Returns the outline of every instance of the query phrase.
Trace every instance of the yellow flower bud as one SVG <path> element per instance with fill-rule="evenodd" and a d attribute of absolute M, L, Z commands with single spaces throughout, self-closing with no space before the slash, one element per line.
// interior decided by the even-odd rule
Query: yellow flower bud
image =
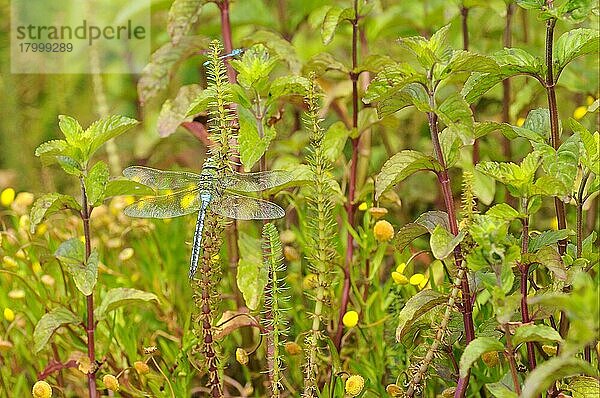
<path fill-rule="evenodd" d="M 395 271 L 399 273 L 403 273 L 406 268 L 406 263 L 403 262 L 403 263 L 398 264 Z"/>
<path fill-rule="evenodd" d="M 586 104 L 589 106 L 593 104 L 595 100 L 593 96 L 587 96 L 586 99 Z"/>
<path fill-rule="evenodd" d="M 111 390 L 112 391 L 119 391 L 119 387 L 120 388 L 118 379 L 113 375 L 109 374 L 106 374 L 103 378 L 102 380 L 107 389 Z"/>
<path fill-rule="evenodd" d="M 236 351 L 236 359 L 240 364 L 245 365 L 247 364 L 249 360 L 248 353 L 242 348 L 237 348 Z"/>
<path fill-rule="evenodd" d="M 386 392 L 392 397 L 399 397 L 403 396 L 404 393 L 401 387 L 395 384 L 389 384 L 386 388 Z"/>
<path fill-rule="evenodd" d="M 3 314 L 6 321 L 11 322 L 13 322 L 15 318 L 15 314 L 13 310 L 7 307 L 4 310 Z"/>
<path fill-rule="evenodd" d="M 387 209 L 380 207 L 373 207 L 369 209 L 369 212 L 373 218 L 377 220 L 384 216 L 388 213 Z"/>
<path fill-rule="evenodd" d="M 409 283 L 409 281 L 407 277 L 399 272 L 395 271 L 391 274 L 395 283 L 399 285 L 405 285 Z"/>
<path fill-rule="evenodd" d="M 140 361 L 136 361 L 133 365 L 138 374 L 145 374 L 149 373 L 150 369 L 146 362 Z"/>
<path fill-rule="evenodd" d="M 587 113 L 587 106 L 580 106 L 576 108 L 573 113 L 573 118 L 577 120 L 579 120 L 583 118 Z"/>
<path fill-rule="evenodd" d="M 119 254 L 119 256 L 118 256 L 121 261 L 125 261 L 130 259 L 133 257 L 134 253 L 134 249 L 132 248 L 124 248 Z"/>
<path fill-rule="evenodd" d="M 2 204 L 2 206 L 7 207 L 11 205 L 14 200 L 15 196 L 15 191 L 14 189 L 9 187 L 9 188 L 4 189 L 0 194 L 0 204 Z"/>
<path fill-rule="evenodd" d="M 376 221 L 374 228 L 374 234 L 375 238 L 379 241 L 389 241 L 394 235 L 394 229 L 392 225 L 387 221 L 383 220 Z"/>
<path fill-rule="evenodd" d="M 347 311 L 344 315 L 342 319 L 343 323 L 347 328 L 351 328 L 356 326 L 358 322 L 358 314 L 356 311 L 350 310 L 352 311 Z"/>
<path fill-rule="evenodd" d="M 422 289 L 427 283 L 427 279 L 424 275 L 420 273 L 416 273 L 410 277 L 409 283 L 412 285 L 417 286 Z"/>
<path fill-rule="evenodd" d="M 25 297 L 25 291 L 21 289 L 13 289 L 15 290 L 11 290 L 8 294 L 8 297 L 12 299 L 21 299 Z"/>
<path fill-rule="evenodd" d="M 40 264 L 39 261 L 34 261 L 32 264 L 32 269 L 35 274 L 38 274 L 42 272 L 42 269 Z"/>
<path fill-rule="evenodd" d="M 456 391 L 456 387 L 448 387 L 450 388 L 446 388 L 441 394 L 441 398 L 453 398 Z"/>
<path fill-rule="evenodd" d="M 367 203 L 366 202 L 362 202 L 358 207 L 358 210 L 362 211 L 366 211 L 368 207 Z"/>
<path fill-rule="evenodd" d="M 78 358 L 77 362 L 78 366 L 78 368 L 81 372 L 85 374 L 89 374 L 93 372 L 95 370 L 95 366 L 93 366 L 88 356 L 82 355 L 82 356 Z"/>
<path fill-rule="evenodd" d="M 283 253 L 286 260 L 290 262 L 299 260 L 300 256 L 297 250 L 292 246 L 285 245 L 283 249 Z"/>
<path fill-rule="evenodd" d="M 345 389 L 346 393 L 353 397 L 358 396 L 362 391 L 364 387 L 365 382 L 363 377 L 359 375 L 352 375 L 346 380 L 345 385 Z"/>
<path fill-rule="evenodd" d="M 301 354 L 303 350 L 301 346 L 295 342 L 286 342 L 284 347 L 286 352 L 291 355 L 297 355 Z"/>
<path fill-rule="evenodd" d="M 53 286 L 55 282 L 55 280 L 51 275 L 45 274 L 46 275 L 42 275 L 40 279 L 42 282 L 43 283 L 48 286 Z"/>
<path fill-rule="evenodd" d="M 10 341 L 4 340 L 0 338 L 0 353 L 6 352 L 10 351 L 13 347 L 13 345 Z"/>
<path fill-rule="evenodd" d="M 9 256 L 4 256 L 2 260 L 2 262 L 4 267 L 9 269 L 18 268 L 18 264 L 16 260 L 13 258 Z"/>
<path fill-rule="evenodd" d="M 27 255 L 24 250 L 20 249 L 15 253 L 15 256 L 20 259 L 25 260 L 27 257 Z"/>
<path fill-rule="evenodd" d="M 542 345 L 542 349 L 547 355 L 551 356 L 555 356 L 557 353 L 557 347 L 553 345 Z"/>
<path fill-rule="evenodd" d="M 525 119 L 521 117 L 522 118 L 518 118 L 516 122 L 516 125 L 519 127 L 523 126 L 523 125 L 525 121 Z"/>
<path fill-rule="evenodd" d="M 281 231 L 280 235 L 280 239 L 283 244 L 289 244 L 293 243 L 296 239 L 295 233 L 291 230 L 287 230 Z"/>
<path fill-rule="evenodd" d="M 494 367 L 498 365 L 499 363 L 499 356 L 497 351 L 493 351 L 491 352 L 487 352 L 482 354 L 482 361 L 489 367 Z"/>
<path fill-rule="evenodd" d="M 32 389 L 32 394 L 34 398 L 50 398 L 52 395 L 52 389 L 50 385 L 45 381 L 41 380 L 42 381 L 37 381 L 34 385 Z"/>
<path fill-rule="evenodd" d="M 317 275 L 310 273 L 303 278 L 303 284 L 302 282 L 303 289 L 313 289 L 317 286 L 318 280 L 318 279 Z"/>
<path fill-rule="evenodd" d="M 21 192 L 16 195 L 12 204 L 11 203 L 11 208 L 18 214 L 25 214 L 27 211 L 29 206 L 33 203 L 34 199 L 34 195 L 29 192 Z"/>

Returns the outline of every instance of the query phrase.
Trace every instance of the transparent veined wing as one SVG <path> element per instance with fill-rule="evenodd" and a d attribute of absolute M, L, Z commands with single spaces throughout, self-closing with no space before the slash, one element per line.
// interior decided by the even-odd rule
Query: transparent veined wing
<path fill-rule="evenodd" d="M 285 212 L 281 207 L 274 203 L 260 199 L 242 196 L 231 193 L 226 193 L 222 196 L 215 197 L 210 203 L 209 209 L 215 213 L 225 217 L 243 220 L 264 219 L 274 219 L 284 217 Z"/>
<path fill-rule="evenodd" d="M 130 217 L 147 218 L 169 218 L 176 217 L 196 212 L 201 208 L 201 199 L 199 193 L 199 188 L 192 190 L 185 190 L 167 195 L 144 197 L 128 206 L 124 209 L 124 213 Z"/>
<path fill-rule="evenodd" d="M 162 190 L 171 189 L 176 190 L 186 188 L 192 189 L 198 185 L 200 181 L 200 175 L 194 173 L 186 172 L 166 171 L 140 166 L 132 166 L 123 170 L 123 175 L 132 180 L 155 189 Z"/>
<path fill-rule="evenodd" d="M 226 188 L 236 191 L 247 192 L 255 192 L 265 190 L 279 186 L 291 181 L 292 177 L 291 173 L 283 170 L 270 170 L 272 171 L 267 171 L 251 173 L 238 173 L 233 171 L 228 173 L 224 179 Z"/>

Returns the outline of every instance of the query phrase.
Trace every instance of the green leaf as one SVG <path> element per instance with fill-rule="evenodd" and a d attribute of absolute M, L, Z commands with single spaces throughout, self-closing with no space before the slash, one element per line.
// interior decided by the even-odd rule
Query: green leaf
<path fill-rule="evenodd" d="M 269 92 L 271 101 L 274 101 L 284 96 L 296 95 L 304 97 L 308 91 L 310 84 L 309 80 L 303 77 L 299 76 L 287 75 L 289 76 L 281 76 L 277 78 L 271 83 Z"/>
<path fill-rule="evenodd" d="M 449 218 L 447 213 L 442 211 L 429 211 L 424 213 L 415 220 L 415 224 L 416 223 L 426 228 L 431 235 L 437 227 L 440 226 L 449 231 L 450 227 Z"/>
<path fill-rule="evenodd" d="M 483 174 L 476 170 L 473 170 L 474 179 L 473 182 L 473 192 L 480 202 L 487 206 L 488 206 L 493 202 L 496 190 L 496 185 L 494 180 L 490 177 Z"/>
<path fill-rule="evenodd" d="M 30 214 L 30 229 L 31 233 L 35 233 L 36 226 L 44 220 L 44 219 L 57 212 L 63 210 L 72 209 L 70 210 L 80 211 L 81 207 L 72 196 L 55 193 L 49 193 L 51 194 L 46 194 L 38 198 L 33 205 Z"/>
<path fill-rule="evenodd" d="M 416 151 L 408 150 L 404 150 L 391 157 L 383 166 L 381 172 L 377 175 L 375 183 L 375 200 L 378 200 L 382 193 L 394 185 L 400 182 L 417 171 L 423 170 L 440 171 L 441 167 L 435 158 Z"/>
<path fill-rule="evenodd" d="M 76 160 L 69 156 L 59 155 L 55 157 L 57 162 L 66 173 L 79 177 L 83 174 L 83 166 Z"/>
<path fill-rule="evenodd" d="M 576 376 L 569 379 L 566 389 L 571 392 L 573 398 L 585 398 L 590 397 L 597 396 L 600 389 L 600 381 L 593 377 L 581 376 Z"/>
<path fill-rule="evenodd" d="M 544 139 L 542 142 L 548 141 L 550 136 L 550 114 L 548 108 L 539 108 L 530 111 L 527 116 L 523 124 L 523 128 L 534 132 Z"/>
<path fill-rule="evenodd" d="M 72 276 L 76 286 L 81 293 L 87 296 L 92 294 L 97 280 L 97 276 L 99 260 L 99 254 L 95 249 L 91 252 L 90 256 L 85 262 L 85 250 L 84 243 L 80 240 L 76 238 L 72 238 L 62 243 L 54 253 L 55 256 L 62 264 L 66 265 L 67 269 Z"/>
<path fill-rule="evenodd" d="M 102 161 L 99 161 L 93 166 L 84 178 L 84 183 L 89 205 L 95 206 L 101 203 L 104 199 L 104 195 L 110 174 L 109 172 L 108 165 Z"/>
<path fill-rule="evenodd" d="M 238 140 L 239 144 L 240 158 L 245 170 L 249 171 L 258 160 L 263 156 L 272 140 L 276 134 L 275 128 L 271 126 L 258 125 L 262 121 L 257 121 L 252 112 L 242 106 L 238 107 L 239 123 L 239 136 Z M 259 131 L 259 127 L 264 132 L 261 138 Z"/>
<path fill-rule="evenodd" d="M 540 165 L 541 155 L 537 150 L 527 155 L 520 165 L 508 162 L 501 162 L 503 163 L 485 161 L 476 165 L 476 170 L 489 176 L 506 185 L 509 190 L 514 196 L 523 197 L 529 196 L 532 190 L 533 181 L 536 171 Z"/>
<path fill-rule="evenodd" d="M 598 47 L 600 46 L 599 35 L 599 31 L 595 29 L 578 28 L 566 32 L 559 37 L 554 47 L 555 60 L 558 74 L 559 74 L 566 65 L 576 58 L 584 55 L 598 52 Z"/>
<path fill-rule="evenodd" d="M 325 45 L 330 43 L 340 22 L 344 20 L 349 20 L 354 18 L 354 12 L 353 8 L 343 8 L 336 6 L 332 6 L 325 15 L 321 28 L 321 35 L 322 41 Z"/>
<path fill-rule="evenodd" d="M 187 36 L 191 31 L 194 25 L 198 21 L 203 5 L 208 1 L 204 0 L 174 0 L 169 10 L 168 17 L 167 28 L 171 41 L 174 45 L 178 44 L 182 37 Z"/>
<path fill-rule="evenodd" d="M 249 48 L 251 45 L 259 43 L 268 48 L 270 53 L 277 55 L 279 59 L 280 59 L 287 63 L 292 73 L 297 74 L 299 73 L 302 65 L 297 55 L 294 47 L 290 42 L 286 40 L 279 34 L 275 32 L 263 30 L 256 31 L 242 40 L 242 45 Z"/>
<path fill-rule="evenodd" d="M 98 306 L 94 312 L 95 316 L 98 320 L 104 319 L 107 313 L 114 310 L 119 307 L 124 306 L 128 306 L 132 304 L 143 302 L 154 301 L 159 302 L 158 298 L 155 294 L 135 289 L 127 288 L 113 288 L 108 291 L 104 297 L 99 307 Z"/>
<path fill-rule="evenodd" d="M 440 75 L 440 80 L 454 73 L 461 72 L 467 72 L 471 73 L 474 72 L 491 73 L 496 71 L 498 67 L 497 63 L 492 58 L 482 55 L 462 50 L 458 51 L 455 51 L 452 56 L 449 63 L 445 66 Z"/>
<path fill-rule="evenodd" d="M 486 215 L 506 221 L 511 221 L 519 218 L 524 216 L 516 210 L 507 203 L 502 203 L 492 206 L 486 213 Z"/>
<path fill-rule="evenodd" d="M 89 159 L 99 147 L 109 140 L 118 136 L 139 123 L 137 120 L 118 115 L 111 115 L 98 120 L 88 127 L 84 133 L 84 136 L 88 145 L 86 152 L 85 150 L 86 159 Z"/>
<path fill-rule="evenodd" d="M 332 162 L 338 159 L 342 154 L 346 142 L 350 134 L 350 132 L 342 121 L 337 121 L 328 128 L 323 137 L 322 146 L 325 156 Z"/>
<path fill-rule="evenodd" d="M 167 88 L 170 75 L 178 63 L 189 56 L 207 48 L 209 43 L 207 38 L 191 36 L 182 37 L 176 46 L 169 42 L 165 44 L 152 54 L 150 62 L 143 69 L 137 87 L 138 95 L 141 105 L 145 104 L 150 99 L 155 97 Z"/>
<path fill-rule="evenodd" d="M 439 225 L 437 225 L 432 234 L 430 240 L 430 246 L 433 254 L 435 258 L 442 260 L 449 256 L 457 245 L 463 240 L 465 236 L 465 232 L 461 231 L 457 236 L 452 235 L 449 231 Z"/>
<path fill-rule="evenodd" d="M 500 67 L 502 74 L 508 74 L 511 76 L 519 74 L 526 74 L 538 76 L 540 77 L 544 75 L 544 62 L 539 58 L 522 49 L 516 48 L 505 48 L 493 54 L 492 57 Z"/>
<path fill-rule="evenodd" d="M 579 134 L 583 145 L 584 153 L 580 158 L 581 162 L 598 177 L 600 174 L 600 135 L 597 131 L 593 134 L 577 121 L 572 118 L 570 118 L 568 122 L 571 129 L 575 132 Z"/>
<path fill-rule="evenodd" d="M 545 4 L 544 0 L 516 0 L 517 5 L 525 9 L 532 9 L 541 10 L 545 5 Z"/>
<path fill-rule="evenodd" d="M 79 317 L 66 308 L 62 307 L 58 307 L 48 313 L 44 314 L 41 319 L 37 323 L 33 333 L 33 339 L 34 343 L 33 350 L 35 354 L 39 353 L 46 345 L 55 331 L 62 326 L 70 324 L 76 325 L 82 322 Z"/>
<path fill-rule="evenodd" d="M 244 298 L 247 307 L 251 310 L 255 310 L 259 308 L 265 287 L 268 280 L 268 269 L 262 266 L 261 252 L 262 253 L 260 240 L 240 230 L 239 248 L 240 252 L 240 257 L 238 265 L 237 281 L 237 285 Z"/>
<path fill-rule="evenodd" d="M 67 142 L 69 145 L 83 149 L 81 146 L 83 137 L 83 130 L 81 126 L 77 120 L 69 116 L 65 115 L 59 115 L 59 126 L 65 137 Z"/>
<path fill-rule="evenodd" d="M 158 132 L 161 137 L 166 137 L 174 133 L 183 122 L 192 120 L 192 116 L 188 115 L 188 111 L 192 105 L 199 106 L 198 99 L 207 97 L 206 95 L 202 96 L 203 91 L 200 85 L 195 84 L 181 86 L 176 96 L 173 100 L 167 99 L 163 104 L 157 120 L 157 128 Z M 208 99 L 205 101 L 208 103 Z"/>
<path fill-rule="evenodd" d="M 399 343 L 404 335 L 410 328 L 417 319 L 432 309 L 439 305 L 446 303 L 448 299 L 446 295 L 430 289 L 422 290 L 408 300 L 400 312 L 396 332 L 396 339 Z"/>
<path fill-rule="evenodd" d="M 563 262 L 561 255 L 553 247 L 547 246 L 543 246 L 540 250 L 536 252 L 532 259 L 530 261 L 540 264 L 546 268 L 551 271 L 558 280 L 567 281 L 567 270 Z"/>
<path fill-rule="evenodd" d="M 529 243 L 529 252 L 533 253 L 539 250 L 545 246 L 549 246 L 555 244 L 559 241 L 568 238 L 571 233 L 566 229 L 561 230 L 551 231 L 544 231 L 537 235 L 531 237 Z"/>
<path fill-rule="evenodd" d="M 451 128 L 446 127 L 439 135 L 439 139 L 441 148 L 445 163 L 447 168 L 454 166 L 459 159 L 460 155 L 460 151 L 463 146 L 462 140 L 460 139 L 456 130 Z"/>
<path fill-rule="evenodd" d="M 104 194 L 106 198 L 116 196 L 129 195 L 138 196 L 151 195 L 155 195 L 156 193 L 153 189 L 147 186 L 137 182 L 127 179 L 123 178 L 119 178 L 108 181 Z"/>
<path fill-rule="evenodd" d="M 510 389 L 505 385 L 501 382 L 494 383 L 486 383 L 485 386 L 488 391 L 496 398 L 518 398 L 518 394 Z"/>
<path fill-rule="evenodd" d="M 67 142 L 63 140 L 51 140 L 43 143 L 38 146 L 35 151 L 35 156 L 39 157 L 48 156 L 54 156 L 62 154 L 70 146 Z"/>
<path fill-rule="evenodd" d="M 566 377 L 578 375 L 584 375 L 597 376 L 597 370 L 587 362 L 581 359 L 570 356 L 558 356 L 545 361 L 537 366 L 534 370 L 530 372 L 528 377 L 526 378 L 520 398 L 532 398 L 536 397 L 549 388 L 555 381 Z"/>
<path fill-rule="evenodd" d="M 260 95 L 266 92 L 268 88 L 270 75 L 278 62 L 278 58 L 270 56 L 267 47 L 261 44 L 257 44 L 245 51 L 243 56 L 240 60 L 234 59 L 230 60 L 230 64 L 238 71 L 237 81 L 239 85 L 248 90 L 256 91 Z"/>
<path fill-rule="evenodd" d="M 549 326 L 545 325 L 537 325 L 530 324 L 519 326 L 515 331 L 512 342 L 515 347 L 521 343 L 530 342 L 540 342 L 544 343 L 553 342 L 558 342 L 562 341 L 560 334 L 556 330 Z"/>
<path fill-rule="evenodd" d="M 321 52 L 310 58 L 304 67 L 303 72 L 307 74 L 311 72 L 315 72 L 319 76 L 329 71 L 335 71 L 340 72 L 345 74 L 349 72 L 349 68 L 342 62 L 331 54 L 326 52 Z"/>
<path fill-rule="evenodd" d="M 208 109 L 209 105 L 215 94 L 213 87 L 209 87 L 206 89 L 202 90 L 197 94 L 196 98 L 192 99 L 186 112 L 185 117 L 186 119 L 191 118 L 204 112 Z"/>
<path fill-rule="evenodd" d="M 464 145 L 472 145 L 474 141 L 473 128 L 473 118 L 471 110 L 468 104 L 460 94 L 455 92 L 446 98 L 442 103 L 438 105 L 434 111 L 439 117 L 442 122 L 457 134 L 460 138 Z"/>
<path fill-rule="evenodd" d="M 396 234 L 394 239 L 394 243 L 396 246 L 398 252 L 402 252 L 413 240 L 427 233 L 429 231 L 425 227 L 415 222 L 413 223 L 409 223 L 403 226 Z"/>
<path fill-rule="evenodd" d="M 422 112 L 430 112 L 432 110 L 429 104 L 429 99 L 422 85 L 415 83 L 411 83 L 397 90 L 398 86 L 392 89 L 393 95 L 381 98 L 377 105 L 377 109 L 380 119 L 391 115 L 399 110 L 412 105 Z M 420 77 L 414 77 L 409 80 L 420 80 Z"/>
<path fill-rule="evenodd" d="M 496 339 L 488 337 L 480 337 L 471 341 L 467 346 L 460 359 L 460 363 L 459 367 L 460 371 L 460 377 L 466 377 L 467 374 L 472 365 L 477 361 L 482 354 L 495 351 L 504 351 L 504 345 Z"/>

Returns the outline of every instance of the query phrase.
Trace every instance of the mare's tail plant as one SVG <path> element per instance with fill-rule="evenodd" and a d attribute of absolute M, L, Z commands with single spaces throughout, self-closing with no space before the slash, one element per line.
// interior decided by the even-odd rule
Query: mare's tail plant
<path fill-rule="evenodd" d="M 281 243 L 277 229 L 272 223 L 266 223 L 263 228 L 262 234 L 263 248 L 263 265 L 267 269 L 268 277 L 265 293 L 265 299 L 262 322 L 266 333 L 267 349 L 268 374 L 272 397 L 279 397 L 283 386 L 281 381 L 284 368 L 283 354 L 281 350 L 288 331 L 286 314 L 289 297 L 285 295 L 288 289 L 285 283 L 285 279 L 278 276 L 287 270 L 283 258 Z"/>
<path fill-rule="evenodd" d="M 221 266 L 219 258 L 225 221 L 218 215 L 208 211 L 206 218 L 203 243 L 203 254 L 200 259 L 201 264 L 199 265 L 200 277 L 193 282 L 194 298 L 198 312 L 195 327 L 201 329 L 196 331 L 201 335 L 201 347 L 208 373 L 208 380 L 207 385 L 213 397 L 223 397 L 223 389 L 220 374 L 218 351 L 214 337 L 214 322 L 217 317 L 217 308 L 220 300 L 217 287 L 221 279 Z M 234 115 L 230 107 L 230 84 L 227 78 L 225 66 L 219 58 L 222 52 L 222 47 L 218 41 L 212 41 L 210 48 L 209 61 L 207 65 L 207 70 L 211 95 L 208 101 L 209 127 L 209 137 L 214 144 L 209 150 L 219 168 L 231 168 L 230 160 L 232 151 L 232 144 L 236 138 L 232 128 Z"/>
<path fill-rule="evenodd" d="M 312 325 L 305 339 L 307 349 L 304 373 L 304 386 L 303 397 L 316 397 L 318 393 L 318 372 L 317 355 L 324 337 L 322 331 L 325 311 L 329 306 L 329 292 L 332 276 L 332 267 L 336 260 L 337 256 L 333 240 L 336 233 L 333 215 L 332 191 L 330 183 L 330 171 L 331 165 L 324 152 L 323 143 L 324 132 L 321 126 L 321 120 L 319 116 L 319 102 L 318 91 L 314 74 L 310 79 L 310 85 L 306 100 L 308 109 L 304 119 L 305 124 L 311 135 L 310 140 L 309 154 L 307 160 L 314 179 L 307 196 L 308 210 L 306 230 L 307 234 L 307 257 L 310 271 L 314 276 L 312 291 L 307 293 L 314 302 L 314 309 L 312 313 Z"/>
<path fill-rule="evenodd" d="M 59 116 L 59 126 L 65 138 L 42 143 L 36 150 L 35 154 L 46 164 L 57 164 L 68 174 L 78 179 L 81 195 L 81 202 L 69 195 L 54 193 L 46 194 L 37 199 L 31 210 L 31 232 L 35 232 L 37 225 L 56 212 L 66 210 L 75 212 L 80 218 L 83 234 L 83 238 L 73 237 L 60 244 L 54 255 L 61 265 L 65 267 L 71 276 L 76 287 L 85 297 L 85 309 L 77 307 L 77 301 L 72 299 L 63 305 L 53 306 L 38 322 L 34 331 L 34 352 L 38 353 L 47 346 L 55 331 L 63 326 L 81 324 L 84 330 L 84 337 L 80 337 L 87 345 L 87 357 L 79 359 L 79 367 L 87 376 L 89 397 L 98 397 L 96 375 L 101 364 L 97 361 L 96 332 L 97 322 L 106 318 L 106 312 L 132 301 L 139 300 L 147 301 L 156 299 L 155 295 L 131 289 L 116 288 L 108 291 L 99 307 L 95 308 L 94 301 L 94 289 L 98 278 L 99 251 L 92 247 L 92 236 L 90 217 L 94 207 L 99 206 L 106 198 L 123 189 L 119 185 L 128 183 L 116 180 L 109 182 L 109 167 L 104 161 L 92 162 L 92 157 L 101 146 L 109 140 L 123 133 L 138 123 L 136 120 L 121 116 L 109 116 L 95 122 L 85 131 L 75 119 L 67 116 Z M 57 363 L 55 350 L 54 363 L 50 364 L 41 374 L 46 375 L 70 366 L 68 363 Z M 85 320 L 81 322 L 79 312 L 86 312 Z"/>

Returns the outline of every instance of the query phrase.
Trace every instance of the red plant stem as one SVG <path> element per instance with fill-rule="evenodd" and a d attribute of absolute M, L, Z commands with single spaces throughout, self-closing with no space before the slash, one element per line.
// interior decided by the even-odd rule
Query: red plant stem
<path fill-rule="evenodd" d="M 590 172 L 586 172 L 583 177 L 579 187 L 576 199 L 576 252 L 577 258 L 581 258 L 583 249 L 583 211 L 584 197 L 585 187 L 590 176 Z M 584 346 L 584 358 L 586 361 L 591 363 L 591 345 Z"/>
<path fill-rule="evenodd" d="M 92 366 L 95 366 L 95 335 L 94 308 L 93 293 L 87 296 L 86 295 L 87 317 L 85 328 L 87 336 L 87 343 L 88 357 Z M 82 218 L 85 241 L 85 255 L 86 263 L 91 253 L 90 213 L 92 211 L 88 205 L 87 195 L 83 179 L 81 179 L 82 203 L 81 218 Z M 95 368 L 93 368 L 91 372 L 88 373 L 88 390 L 90 398 L 97 398 L 96 375 Z"/>
<path fill-rule="evenodd" d="M 354 242 L 352 234 L 348 230 L 344 272 L 344 278 L 337 330 L 335 335 L 334 342 L 336 349 L 340 352 L 343 333 L 343 317 L 347 309 L 351 290 L 351 267 L 353 256 L 354 246 Z M 354 0 L 354 7 L 355 17 L 352 21 L 352 66 L 353 70 L 349 75 L 352 82 L 352 102 L 353 114 L 352 126 L 355 131 L 358 126 L 358 74 L 354 72 L 357 65 L 358 23 L 359 18 L 358 13 L 358 1 Z M 359 137 L 352 138 L 352 154 L 349 178 L 348 195 L 346 210 L 349 225 L 349 229 L 354 227 L 354 219 L 356 182 L 359 142 Z"/>
<path fill-rule="evenodd" d="M 436 157 L 442 168 L 437 174 L 438 180 L 440 184 L 445 205 L 449 220 L 451 233 L 456 236 L 459 232 L 458 226 L 451 189 L 448 171 L 445 163 L 441 146 L 439 139 L 438 118 L 434 112 L 427 112 L 428 119 L 434 152 Z M 463 322 L 465 330 L 465 337 L 467 346 L 476 337 L 473 324 L 471 295 L 468 281 L 467 272 L 464 272 L 461 280 L 462 308 Z M 459 380 L 455 394 L 456 398 L 465 396 L 469 381 L 470 373 Z M 455 263 L 457 268 L 463 267 L 463 260 L 461 247 L 459 243 L 454 250 Z M 429 90 L 430 106 L 435 109 L 434 92 Z"/>
<path fill-rule="evenodd" d="M 229 0 L 223 0 L 217 4 L 220 10 L 221 22 L 221 32 L 223 40 L 224 48 L 226 53 L 230 53 L 233 49 L 231 27 L 229 15 Z M 232 83 L 236 81 L 237 73 L 229 63 L 227 59 L 224 60 L 227 70 L 227 74 L 230 82 Z"/>
<path fill-rule="evenodd" d="M 507 326 L 503 324 L 503 329 L 505 333 L 507 349 L 507 352 L 504 353 L 509 363 L 514 387 L 515 390 L 520 396 L 521 392 L 521 387 L 518 378 L 516 363 L 515 359 L 514 348 L 511 341 L 510 332 Z"/>
<path fill-rule="evenodd" d="M 460 7 L 461 17 L 461 21 L 463 45 L 463 50 L 468 51 L 469 49 L 469 43 L 468 20 L 469 8 L 462 6 Z M 476 138 L 473 143 L 472 163 L 476 165 L 479 161 L 479 142 Z M 470 107 L 473 114 L 474 112 L 474 107 L 472 104 Z"/>
<path fill-rule="evenodd" d="M 528 277 L 530 265 L 528 264 L 519 264 L 519 268 L 521 273 L 520 278 L 521 304 L 522 319 L 523 323 L 527 323 L 531 321 L 528 310 L 527 295 L 528 297 Z M 527 216 L 522 219 L 522 231 L 521 254 L 524 255 L 528 252 L 529 234 L 529 217 Z M 527 352 L 530 371 L 536 368 L 535 348 L 533 342 L 527 342 Z M 523 208 L 525 212 L 527 208 L 527 203 L 526 199 L 523 203 Z"/>

